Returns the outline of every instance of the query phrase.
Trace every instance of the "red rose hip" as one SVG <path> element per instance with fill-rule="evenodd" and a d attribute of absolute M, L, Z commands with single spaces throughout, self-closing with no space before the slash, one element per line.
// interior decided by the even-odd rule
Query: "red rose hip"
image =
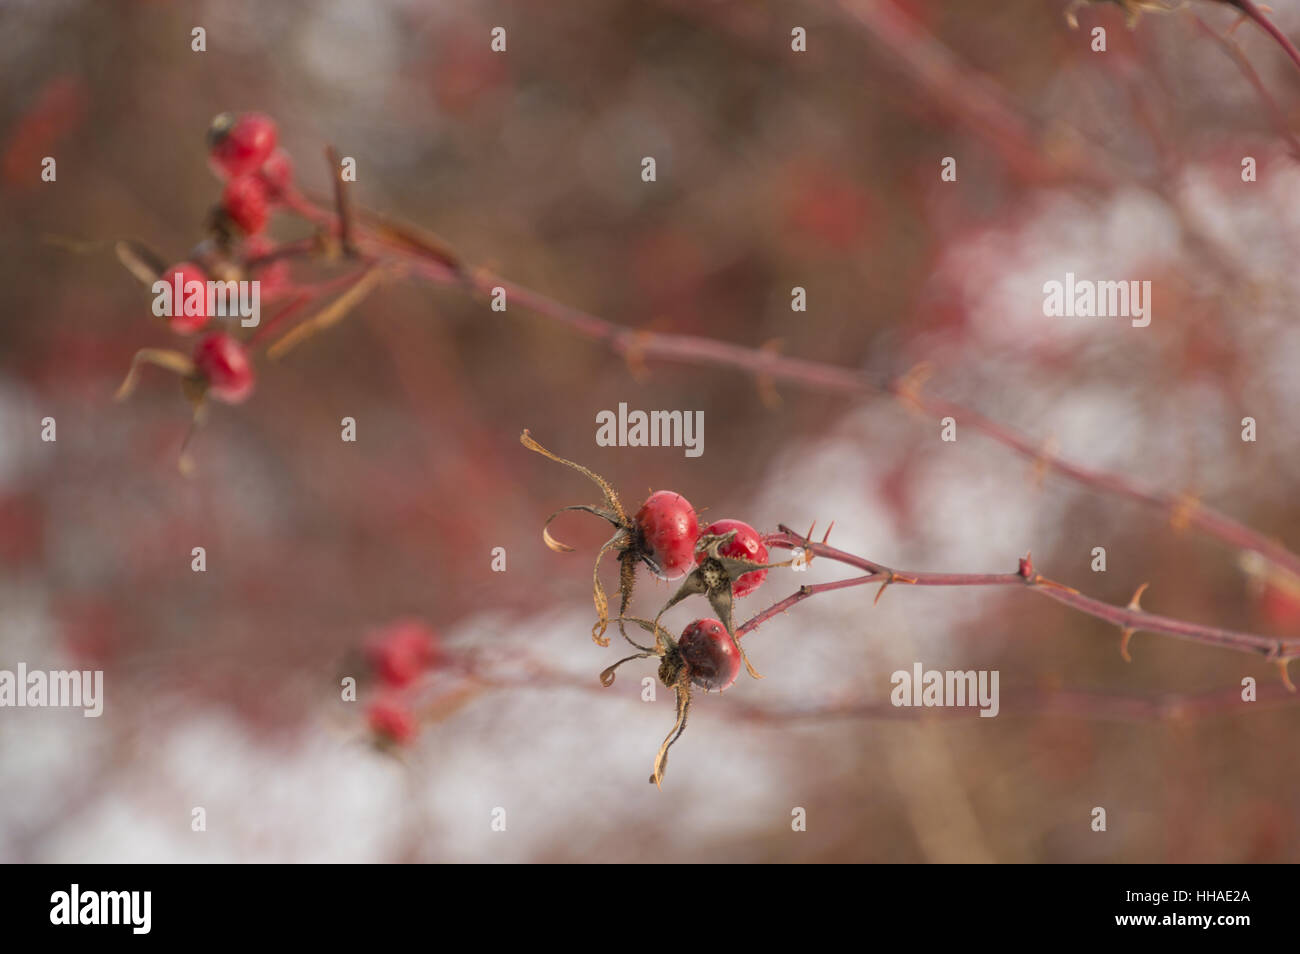
<path fill-rule="evenodd" d="M 250 113 L 237 117 L 229 113 L 222 113 L 214 119 L 208 131 L 208 140 L 212 162 L 220 173 L 227 177 L 236 177 L 255 172 L 272 154 L 276 147 L 278 134 L 275 122 L 264 114 Z"/>
<path fill-rule="evenodd" d="M 657 491 L 647 498 L 635 516 L 635 524 L 639 531 L 646 556 L 658 567 L 658 575 L 665 580 L 677 579 L 685 575 L 694 564 L 695 546 L 700 534 L 698 519 L 693 508 L 685 498 L 673 491 Z"/>
<path fill-rule="evenodd" d="M 171 330 L 182 335 L 196 334 L 205 327 L 210 317 L 207 310 L 207 276 L 201 268 L 192 262 L 182 262 L 167 269 L 162 276 L 162 280 L 168 283 L 172 289 L 172 306 L 168 321 Z M 187 314 L 185 306 L 192 282 L 197 282 L 204 287 L 195 313 Z M 178 284 L 180 291 L 176 291 Z"/>
<path fill-rule="evenodd" d="M 197 374 L 207 383 L 208 390 L 214 397 L 226 403 L 237 404 L 247 399 L 253 391 L 254 379 L 250 361 L 242 345 L 229 335 L 222 333 L 212 333 L 199 340 L 192 355 Z"/>
<path fill-rule="evenodd" d="M 718 552 L 722 555 L 760 563 L 768 563 L 769 553 L 759 533 L 751 526 L 743 521 L 732 519 L 722 519 L 712 523 L 703 531 L 704 535 L 714 535 L 721 536 L 736 530 L 735 535 L 730 542 L 720 547 Z M 750 594 L 763 583 L 767 575 L 767 569 L 746 572 L 732 582 L 732 595 L 738 598 Z M 703 557 L 701 553 L 696 562 L 702 562 Z"/>
<path fill-rule="evenodd" d="M 683 632 L 678 642 L 678 648 L 692 683 L 708 691 L 713 690 L 722 691 L 733 685 L 740 671 L 741 657 L 738 648 L 720 621 L 716 619 L 702 619 L 690 623 Z"/>
<path fill-rule="evenodd" d="M 293 164 L 288 154 L 282 149 L 276 149 L 260 168 L 260 176 L 268 188 L 272 197 L 279 197 L 291 185 L 293 177 Z"/>
<path fill-rule="evenodd" d="M 370 703 L 366 710 L 367 721 L 371 731 L 379 740 L 404 745 L 410 743 L 415 737 L 418 731 L 418 723 L 410 709 L 401 699 L 387 695 L 381 696 Z"/>
<path fill-rule="evenodd" d="M 402 620 L 385 627 L 373 636 L 366 648 L 366 655 L 372 668 L 384 683 L 395 688 L 402 688 L 412 683 L 436 662 L 438 653 L 436 636 L 430 628 L 419 620 Z"/>
<path fill-rule="evenodd" d="M 266 184 L 256 175 L 246 175 L 230 179 L 223 190 L 221 200 L 221 208 L 226 216 L 247 234 L 252 235 L 261 232 L 266 226 L 269 216 L 269 203 Z"/>

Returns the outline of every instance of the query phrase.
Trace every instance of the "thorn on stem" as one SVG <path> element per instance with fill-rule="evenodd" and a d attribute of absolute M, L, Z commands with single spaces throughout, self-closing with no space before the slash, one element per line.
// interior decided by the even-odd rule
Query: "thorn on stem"
<path fill-rule="evenodd" d="M 1297 692 L 1297 688 L 1290 678 L 1289 671 L 1289 666 L 1290 658 L 1282 658 L 1277 660 L 1283 684 L 1288 691 L 1293 693 Z"/>
<path fill-rule="evenodd" d="M 881 585 L 873 601 L 873 607 L 878 604 L 887 586 L 893 583 L 901 583 L 914 584 L 918 582 L 916 578 L 912 577 L 907 577 L 890 570 L 887 578 Z"/>
<path fill-rule="evenodd" d="M 630 374 L 636 383 L 644 383 L 650 376 L 650 372 L 645 360 L 646 347 L 653 337 L 648 333 L 643 331 L 631 333 L 629 342 L 624 353 L 624 360 Z"/>
<path fill-rule="evenodd" d="M 1189 493 L 1179 494 L 1171 509 L 1170 522 L 1172 527 L 1177 530 L 1185 530 L 1190 524 L 1195 511 L 1200 507 L 1199 497 Z"/>
<path fill-rule="evenodd" d="M 921 391 L 924 385 L 933 374 L 934 367 L 929 361 L 921 361 L 895 382 L 893 391 L 902 403 L 919 412 L 924 412 L 924 407 L 921 395 Z"/>
<path fill-rule="evenodd" d="M 1035 488 L 1041 490 L 1051 466 L 1059 450 L 1059 443 L 1053 436 L 1044 442 L 1040 451 L 1033 461 L 1033 471 L 1032 480 Z"/>
<path fill-rule="evenodd" d="M 1121 629 L 1120 653 L 1125 662 L 1131 663 L 1132 659 L 1129 650 L 1129 644 L 1137 629 L 1127 627 Z M 1139 601 L 1149 585 L 1149 582 L 1145 582 L 1138 587 L 1127 605 L 1128 609 L 1134 611 L 1143 611 Z"/>

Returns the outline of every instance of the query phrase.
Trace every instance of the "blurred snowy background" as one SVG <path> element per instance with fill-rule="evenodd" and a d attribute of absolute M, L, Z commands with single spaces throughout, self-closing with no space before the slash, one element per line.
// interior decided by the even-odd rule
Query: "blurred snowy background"
<path fill-rule="evenodd" d="M 1300 179 L 1244 76 L 1188 14 L 1148 17 L 1130 34 L 1117 10 L 1084 11 L 1079 34 L 1064 27 L 1062 2 L 862 0 L 950 47 L 961 68 L 1001 87 L 1045 157 L 1098 148 L 1119 174 L 1104 188 L 1014 169 L 920 85 L 881 38 L 833 2 L 318 3 L 10 2 L 0 5 L 0 668 L 103 668 L 106 713 L 0 709 L 0 859 L 12 861 L 1293 861 L 1300 857 L 1300 711 L 1294 703 L 1134 721 L 1015 705 L 1063 691 L 1142 700 L 1277 683 L 1276 670 L 1255 658 L 1140 634 L 1124 664 L 1117 631 L 1026 593 L 892 588 L 874 609 L 867 589 L 819 595 L 745 641 L 763 680 L 699 699 L 661 792 L 645 781 L 672 716 L 672 693 L 642 703 L 638 663 L 601 690 L 596 674 L 623 653 L 591 644 L 590 561 L 604 530 L 574 516 L 557 532 L 581 551 L 558 556 L 541 545 L 540 521 L 560 505 L 595 501 L 588 482 L 519 448 L 520 428 L 609 477 L 628 504 L 661 487 L 765 530 L 835 521 L 832 544 L 903 569 L 1006 573 L 1031 548 L 1039 571 L 1117 604 L 1146 581 L 1148 610 L 1277 635 L 1300 636 L 1300 601 L 1242 572 L 1237 553 L 1134 505 L 1049 476 L 970 430 L 943 444 L 938 423 L 885 399 L 858 402 L 784 386 L 773 410 L 743 374 L 651 363 L 648 377 L 519 307 L 499 315 L 451 290 L 388 286 L 341 326 L 260 374 L 250 403 L 216 409 L 195 445 L 196 475 L 182 479 L 174 463 L 187 412 L 172 380 L 152 376 L 124 406 L 110 399 L 136 348 L 166 344 L 143 291 L 104 247 L 78 256 L 41 238 L 142 239 L 178 260 L 197 239 L 218 187 L 205 163 L 203 131 L 218 111 L 260 109 L 275 116 L 305 184 L 326 187 L 325 144 L 358 158 L 357 201 L 437 231 L 479 264 L 626 326 L 703 335 L 890 375 L 930 361 L 929 389 L 1050 442 L 1068 458 L 1203 500 L 1297 547 Z M 412 615 L 429 622 L 448 651 L 544 665 L 563 678 L 472 695 L 394 759 L 368 745 L 362 706 L 339 701 L 338 682 L 373 629 Z M 925 668 L 1000 669 L 1004 714 L 817 716 L 807 710 L 887 704 L 891 671 Z M 1154 282 L 1153 323 L 1043 317 L 1041 285 L 1065 274 Z M 704 410 L 706 453 L 596 447 L 595 412 L 618 407 Z M 1236 37 L 1288 119 L 1300 118 L 1299 77 L 1267 39 L 1246 27 Z M 806 576 L 774 571 L 739 618 L 839 569 L 817 562 Z M 635 604 L 647 612 L 671 592 L 647 578 Z M 1275 0 L 1277 22 L 1300 36 L 1300 7 Z M 1210 3 L 1191 8 L 1220 33 L 1233 18 Z M 1111 51 L 1090 53 L 1086 30 L 1107 26 Z M 958 157 L 958 183 L 939 182 L 941 157 Z M 57 184 L 38 181 L 43 155 L 58 157 Z M 659 182 L 640 182 L 641 156 L 657 156 Z M 488 50 L 490 28 L 507 27 L 508 54 Z M 338 440 L 343 415 L 358 419 L 358 443 Z M 808 288 L 808 312 L 789 311 L 793 285 Z M 456 693 L 456 679 L 436 672 L 430 694 Z M 790 53 L 794 25 L 808 29 L 808 53 Z M 1241 157 L 1258 159 L 1259 182 L 1241 182 Z M 1089 831 L 1092 807 L 1107 808 L 1109 831 Z M 191 547 L 207 548 L 208 571 L 190 572 Z M 687 603 L 668 617 L 676 630 L 699 614 Z M 57 443 L 39 441 L 44 416 L 58 419 Z M 208 53 L 190 52 L 193 26 L 206 28 Z M 1258 420 L 1259 442 L 1240 441 L 1246 415 Z M 506 548 L 508 571 L 490 571 L 492 547 Z M 1107 572 L 1091 572 L 1093 547 L 1107 547 Z M 807 809 L 807 832 L 790 831 L 794 807 Z M 193 807 L 206 809 L 207 831 L 191 831 Z"/>

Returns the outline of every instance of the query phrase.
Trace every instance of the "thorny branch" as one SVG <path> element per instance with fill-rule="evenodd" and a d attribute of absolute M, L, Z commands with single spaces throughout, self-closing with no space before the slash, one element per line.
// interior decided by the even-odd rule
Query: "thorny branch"
<path fill-rule="evenodd" d="M 802 550 L 808 560 L 820 557 L 865 571 L 864 575 L 843 580 L 802 586 L 798 591 L 766 609 L 736 629 L 740 637 L 799 603 L 820 593 L 879 583 L 878 599 L 889 585 L 942 586 L 1009 586 L 1026 588 L 1121 629 L 1121 652 L 1128 658 L 1128 642 L 1136 632 L 1161 634 L 1258 655 L 1278 663 L 1283 681 L 1289 691 L 1296 691 L 1288 673 L 1288 662 L 1300 655 L 1300 642 L 1199 624 L 1147 612 L 1140 607 L 1140 598 L 1147 585 L 1141 585 L 1128 605 L 1120 607 L 1085 595 L 1077 590 L 1036 573 L 1028 556 L 1022 559 L 1016 572 L 981 574 L 900 571 L 822 543 L 817 543 L 781 524 L 777 533 L 764 536 L 764 544 L 790 550 Z"/>

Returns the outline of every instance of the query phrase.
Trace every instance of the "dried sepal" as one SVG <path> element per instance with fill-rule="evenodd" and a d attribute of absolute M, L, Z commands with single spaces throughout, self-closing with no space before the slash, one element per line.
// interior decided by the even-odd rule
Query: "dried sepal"
<path fill-rule="evenodd" d="M 278 360 L 299 344 L 323 330 L 340 322 L 366 298 L 385 278 L 385 271 L 378 267 L 370 267 L 359 275 L 354 284 L 314 315 L 295 327 L 267 348 L 267 356 L 273 360 Z"/>
<path fill-rule="evenodd" d="M 621 530 L 603 545 L 597 555 L 593 570 L 593 599 L 598 617 L 592 629 L 592 639 L 599 645 L 604 647 L 609 645 L 609 639 L 604 634 L 608 626 L 609 618 L 609 609 L 608 598 L 599 576 L 600 565 L 603 558 L 610 550 L 625 546 L 626 534 Z"/>
<path fill-rule="evenodd" d="M 624 620 L 630 608 L 635 586 L 635 574 L 638 557 L 635 551 L 629 547 L 625 547 L 619 555 L 620 567 L 620 603 L 618 620 L 620 632 L 626 640 L 630 641 L 624 628 Z"/>
<path fill-rule="evenodd" d="M 647 652 L 643 651 L 626 657 L 608 667 L 600 673 L 599 678 L 602 685 L 607 688 L 614 683 L 616 670 L 625 663 L 634 660 L 646 658 L 656 655 L 654 652 Z"/>
<path fill-rule="evenodd" d="M 608 482 L 604 478 L 583 466 L 554 454 L 532 438 L 528 429 L 524 429 L 519 439 L 523 446 L 552 460 L 562 464 L 583 474 L 593 481 L 601 489 L 606 507 L 618 516 L 618 523 L 627 523 L 628 519 L 616 493 Z"/>
<path fill-rule="evenodd" d="M 114 251 L 120 263 L 138 280 L 143 284 L 150 287 L 161 278 L 167 265 L 157 253 L 139 241 L 124 238 L 114 243 Z"/>
<path fill-rule="evenodd" d="M 193 361 L 183 353 L 168 349 L 145 348 L 138 351 L 133 357 L 127 374 L 115 395 L 115 401 L 122 401 L 131 395 L 136 387 L 143 364 L 151 364 L 180 375 L 184 379 L 189 380 L 195 378 L 196 370 Z"/>
<path fill-rule="evenodd" d="M 556 540 L 550 533 L 548 528 L 544 526 L 542 533 L 544 543 L 551 551 L 559 553 L 570 552 L 574 552 L 575 548 Z"/>
<path fill-rule="evenodd" d="M 649 781 L 662 790 L 662 781 L 666 770 L 669 749 L 683 733 L 686 727 L 691 701 L 691 696 L 689 680 L 681 677 L 674 687 L 676 691 L 676 720 L 672 729 L 665 738 L 657 754 Z"/>
<path fill-rule="evenodd" d="M 601 517 L 612 523 L 618 524 L 616 518 L 608 511 L 588 505 L 572 505 L 559 509 L 548 516 L 543 526 L 543 539 L 548 548 L 555 552 L 573 552 L 575 548 L 556 540 L 549 532 L 549 526 L 554 519 L 564 512 L 573 511 L 579 511 L 591 513 Z"/>
<path fill-rule="evenodd" d="M 609 621 L 609 600 L 599 576 L 601 560 L 611 550 L 618 550 L 620 562 L 620 620 L 625 617 L 631 604 L 635 581 L 635 563 L 647 557 L 637 543 L 638 537 L 634 523 L 628 518 L 614 489 L 604 478 L 585 467 L 553 454 L 534 439 L 526 428 L 520 435 L 520 442 L 526 448 L 584 474 L 600 488 L 603 498 L 603 506 L 575 505 L 557 510 L 548 517 L 543 527 L 543 542 L 554 552 L 572 552 L 574 548 L 556 539 L 549 531 L 549 525 L 559 514 L 570 511 L 583 511 L 600 517 L 617 528 L 615 535 L 603 545 L 596 558 L 593 570 L 593 600 L 598 618 L 592 628 L 592 638 L 598 645 L 607 646 L 609 641 L 605 634 Z M 621 621 L 620 632 L 627 638 Z"/>
<path fill-rule="evenodd" d="M 1141 14 L 1145 12 L 1166 13 L 1176 11 L 1186 6 L 1186 0 L 1071 0 L 1065 12 L 1066 21 L 1071 29 L 1077 29 L 1079 25 L 1076 12 L 1083 7 L 1099 3 L 1110 2 L 1124 10 L 1127 29 L 1135 29 Z"/>

